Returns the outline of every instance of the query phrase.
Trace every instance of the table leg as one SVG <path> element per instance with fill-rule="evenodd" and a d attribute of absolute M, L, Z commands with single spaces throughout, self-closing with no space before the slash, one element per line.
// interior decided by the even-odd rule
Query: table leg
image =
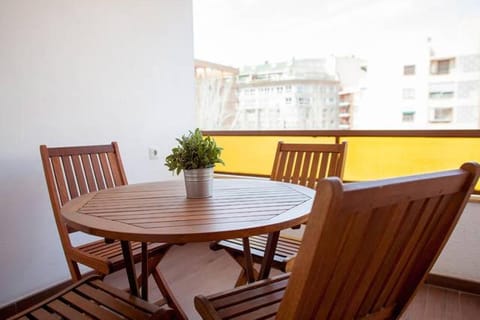
<path fill-rule="evenodd" d="M 130 288 L 130 293 L 135 296 L 139 297 L 138 290 L 136 279 L 136 274 L 134 262 L 132 253 L 131 242 L 122 240 L 121 243 L 122 251 L 125 263 L 125 266 L 127 274 L 129 284 Z"/>
<path fill-rule="evenodd" d="M 249 283 L 255 282 L 255 278 L 253 268 L 253 261 L 250 248 L 249 239 L 247 236 L 246 238 L 242 238 L 244 252 L 245 266 L 245 270 L 248 284 Z"/>
<path fill-rule="evenodd" d="M 280 231 L 269 233 L 266 246 L 265 251 L 264 259 L 263 259 L 259 275 L 259 279 L 257 280 L 267 279 L 269 276 L 275 253 L 279 237 Z"/>
<path fill-rule="evenodd" d="M 142 299 L 148 301 L 148 281 L 149 273 L 148 256 L 148 252 L 147 243 L 142 241 L 141 246 L 141 261 L 142 265 L 141 284 L 141 291 Z"/>

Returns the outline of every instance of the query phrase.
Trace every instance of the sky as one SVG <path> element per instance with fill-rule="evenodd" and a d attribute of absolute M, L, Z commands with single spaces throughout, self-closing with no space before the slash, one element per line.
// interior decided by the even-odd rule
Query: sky
<path fill-rule="evenodd" d="M 194 58 L 236 67 L 262 63 L 266 61 L 275 62 L 283 61 L 293 58 L 317 58 L 332 55 L 353 55 L 366 59 L 372 59 L 376 56 L 397 54 L 404 56 L 426 44 L 427 38 L 431 38 L 432 45 L 440 51 L 453 55 L 458 52 L 447 52 L 453 48 L 467 52 L 480 52 L 480 0 L 294 0 L 193 0 L 194 32 Z"/>

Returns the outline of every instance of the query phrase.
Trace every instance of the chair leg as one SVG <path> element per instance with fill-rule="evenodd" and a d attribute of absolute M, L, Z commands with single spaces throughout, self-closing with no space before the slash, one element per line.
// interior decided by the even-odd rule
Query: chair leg
<path fill-rule="evenodd" d="M 244 266 L 245 259 L 244 259 L 243 255 L 239 255 L 236 251 L 229 250 L 229 248 L 226 248 L 218 245 L 218 242 L 211 242 L 209 245 L 210 249 L 214 251 L 222 250 L 222 249 L 226 251 L 237 263 L 241 268 L 241 270 L 238 276 L 236 281 L 235 286 L 236 287 L 246 284 L 248 281 L 247 282 L 246 270 Z M 257 276 L 258 272 L 254 269 L 254 273 L 255 277 Z"/>
<path fill-rule="evenodd" d="M 168 285 L 166 280 L 164 276 L 158 271 L 157 267 L 161 260 L 165 255 L 169 249 L 166 249 L 162 255 L 158 254 L 153 257 L 148 259 L 148 270 L 149 276 L 152 275 L 162 295 L 168 304 L 174 311 L 177 319 L 182 320 L 187 320 L 187 316 L 182 309 L 178 301 L 175 297 L 172 291 Z M 137 277 L 137 282 L 140 287 L 142 280 L 141 275 Z"/>
<path fill-rule="evenodd" d="M 77 282 L 81 280 L 82 276 L 79 269 L 77 262 L 76 262 L 72 260 L 68 257 L 66 257 L 67 259 L 67 264 L 72 278 L 73 282 Z"/>
<path fill-rule="evenodd" d="M 233 250 L 229 250 L 228 248 L 224 248 L 227 253 L 234 259 L 241 268 L 239 275 L 235 284 L 235 287 L 237 287 L 248 283 L 248 281 L 245 264 L 245 259 L 244 255 L 240 254 L 237 252 Z M 254 267 L 253 270 L 253 277 L 258 280 L 259 273 Z"/>
<path fill-rule="evenodd" d="M 186 315 L 182 309 L 178 301 L 175 297 L 173 293 L 167 283 L 165 278 L 162 273 L 157 270 L 156 268 L 152 268 L 152 274 L 157 285 L 162 294 L 170 307 L 174 309 L 175 312 L 178 319 L 182 320 L 186 320 L 188 319 Z"/>
<path fill-rule="evenodd" d="M 235 287 L 241 286 L 247 284 L 248 282 L 245 269 L 242 266 L 242 268 L 235 284 Z M 258 279 L 259 275 L 259 273 L 254 267 L 253 271 L 255 279 Z"/>

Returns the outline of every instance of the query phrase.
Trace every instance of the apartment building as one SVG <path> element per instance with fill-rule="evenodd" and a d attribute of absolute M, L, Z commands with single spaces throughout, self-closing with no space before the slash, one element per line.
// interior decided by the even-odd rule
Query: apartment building
<path fill-rule="evenodd" d="M 353 56 L 345 57 L 336 57 L 332 56 L 322 59 L 295 59 L 278 63 L 266 63 L 260 65 L 246 66 L 239 69 L 215 63 L 195 59 L 196 103 L 196 121 L 199 126 L 206 129 L 313 129 L 350 129 L 353 116 L 364 90 L 363 82 L 366 72 L 366 62 Z"/>
<path fill-rule="evenodd" d="M 431 55 L 425 61 L 419 61 L 415 64 L 407 64 L 403 66 L 403 74 L 402 99 L 401 106 L 402 110 L 401 119 L 403 125 L 414 124 L 429 129 L 475 129 L 479 127 L 480 100 L 480 54 L 440 56 Z"/>
<path fill-rule="evenodd" d="M 307 59 L 248 66 L 239 69 L 200 60 L 195 60 L 197 122 L 202 128 L 211 129 L 356 129 L 477 129 L 480 125 L 480 54 L 448 55 L 435 55 L 432 49 L 421 51 L 414 59 L 390 59 L 388 67 L 377 61 L 371 61 L 367 72 L 367 61 L 353 57 L 330 57 L 323 59 Z"/>
<path fill-rule="evenodd" d="M 339 101 L 338 105 L 339 113 L 338 112 L 339 120 L 338 129 L 352 129 L 355 124 L 355 114 L 361 111 L 361 106 L 363 103 L 363 97 L 367 88 L 365 83 L 367 74 L 367 61 L 353 56 L 334 57 L 334 68 L 337 75 L 340 80 L 341 88 L 339 92 Z"/>
<path fill-rule="evenodd" d="M 235 125 L 235 129 L 337 129 L 339 124 L 338 93 L 340 89 L 340 82 L 338 77 L 332 69 L 327 59 L 305 59 L 299 60 L 294 59 L 285 62 L 275 63 L 266 62 L 262 65 L 250 66 L 241 68 L 238 77 L 238 89 L 239 101 L 237 121 Z"/>

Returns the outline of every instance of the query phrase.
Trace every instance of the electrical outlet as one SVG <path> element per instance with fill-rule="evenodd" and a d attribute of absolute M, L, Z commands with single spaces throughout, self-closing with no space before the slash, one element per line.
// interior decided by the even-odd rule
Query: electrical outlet
<path fill-rule="evenodd" d="M 149 148 L 149 159 L 152 160 L 158 160 L 159 158 L 159 151 L 158 147 L 152 146 L 150 147 Z"/>

